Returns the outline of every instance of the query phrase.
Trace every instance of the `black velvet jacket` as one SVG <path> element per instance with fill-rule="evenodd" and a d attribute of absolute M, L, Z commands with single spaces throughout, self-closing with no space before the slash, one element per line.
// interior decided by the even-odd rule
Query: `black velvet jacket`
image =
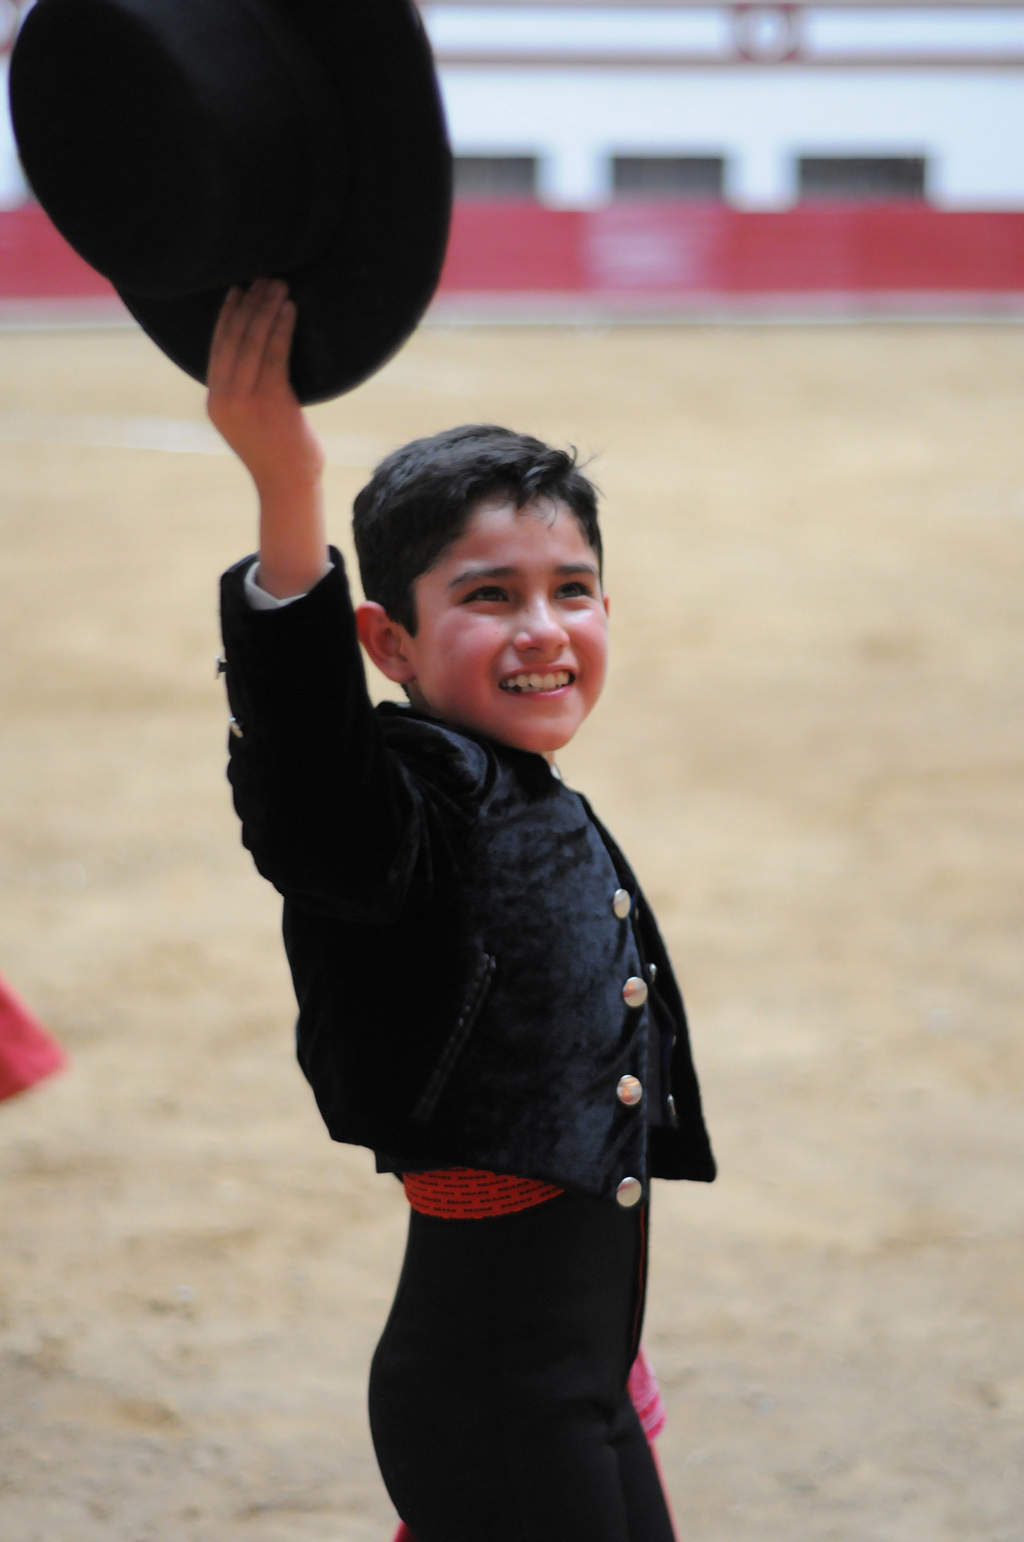
<path fill-rule="evenodd" d="M 228 693 L 233 719 L 229 774 L 246 844 L 259 870 L 284 896 L 284 938 L 298 1002 L 297 1052 L 332 1138 L 372 1147 L 382 1171 L 461 1164 L 538 1178 L 611 1199 L 625 1177 L 713 1179 L 715 1172 L 690 1053 L 684 1008 L 655 921 L 624 858 L 581 796 L 558 780 L 543 757 L 473 736 L 402 706 L 370 704 L 341 558 L 333 552 L 334 568 L 307 596 L 277 610 L 253 610 L 243 594 L 248 558 L 223 575 L 221 599 Z"/>

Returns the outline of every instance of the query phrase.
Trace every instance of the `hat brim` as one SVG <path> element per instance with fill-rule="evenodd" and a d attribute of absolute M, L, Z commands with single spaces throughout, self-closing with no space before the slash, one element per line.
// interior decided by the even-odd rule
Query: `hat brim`
<path fill-rule="evenodd" d="M 274 274 L 287 282 L 298 313 L 291 362 L 292 387 L 303 404 L 327 400 L 354 388 L 385 363 L 410 336 L 434 295 L 444 259 L 451 213 L 451 155 L 430 47 L 410 0 L 363 0 L 342 6 L 334 0 L 291 0 L 291 15 L 305 31 L 338 94 L 339 122 L 317 150 L 337 167 L 339 215 L 315 257 L 292 270 Z M 193 378 L 205 383 L 213 328 L 229 286 L 174 297 L 142 295 L 120 285 L 115 274 L 113 282 L 129 311 L 156 345 Z M 244 284 L 263 274 L 239 272 L 232 281 Z"/>

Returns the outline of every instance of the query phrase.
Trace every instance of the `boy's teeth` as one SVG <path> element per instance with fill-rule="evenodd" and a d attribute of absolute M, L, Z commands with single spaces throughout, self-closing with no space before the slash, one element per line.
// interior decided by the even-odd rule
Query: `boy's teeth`
<path fill-rule="evenodd" d="M 570 672 L 565 670 L 544 674 L 526 673 L 515 676 L 501 683 L 503 689 L 513 691 L 549 691 L 568 685 L 572 678 Z"/>

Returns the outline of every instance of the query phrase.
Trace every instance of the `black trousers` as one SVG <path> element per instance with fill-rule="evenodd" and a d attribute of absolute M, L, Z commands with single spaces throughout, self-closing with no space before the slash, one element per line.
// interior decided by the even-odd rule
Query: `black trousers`
<path fill-rule="evenodd" d="M 381 1472 L 395 1507 L 419 1542 L 672 1542 L 672 1530 L 650 1449 L 627 1393 L 627 1377 L 639 1342 L 646 1280 L 646 1207 L 629 1210 L 584 1196 L 564 1194 L 550 1202 L 509 1216 L 479 1220 L 436 1219 L 411 1212 L 406 1254 L 392 1310 L 374 1358 L 370 1381 L 370 1424 Z"/>

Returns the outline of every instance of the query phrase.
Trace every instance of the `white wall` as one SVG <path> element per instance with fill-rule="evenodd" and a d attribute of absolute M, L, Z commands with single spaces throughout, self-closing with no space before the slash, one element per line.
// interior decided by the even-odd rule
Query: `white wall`
<path fill-rule="evenodd" d="M 609 195 L 609 157 L 613 154 L 720 154 L 728 158 L 726 196 L 740 208 L 786 207 L 795 197 L 795 159 L 802 154 L 925 155 L 929 168 L 928 197 L 941 207 L 1024 209 L 1024 71 L 758 68 L 667 70 L 442 67 L 442 83 L 454 147 L 464 154 L 537 154 L 541 160 L 541 197 L 553 206 L 584 207 L 600 204 Z"/>
<path fill-rule="evenodd" d="M 928 197 L 940 207 L 1024 209 L 1024 5 L 807 5 L 787 14 L 767 5 L 744 17 L 730 6 L 670 6 L 448 5 L 425 5 L 424 16 L 438 56 L 456 152 L 471 154 L 536 154 L 540 159 L 540 196 L 552 205 L 590 207 L 609 197 L 609 157 L 614 153 L 721 154 L 728 160 L 726 196 L 741 208 L 785 208 L 795 197 L 795 159 L 802 154 L 924 155 L 928 164 Z M 793 43 L 808 63 L 744 63 L 737 54 L 760 39 L 764 56 Z M 533 66 L 525 61 L 538 52 L 567 58 L 590 54 L 622 63 Z M 629 52 L 676 61 L 663 68 L 629 66 Z M 515 54 L 517 64 L 456 62 L 503 51 Z M 887 67 L 869 67 L 867 59 L 886 58 Z"/>
<path fill-rule="evenodd" d="M 8 99 L 7 87 L 8 57 L 0 57 L 0 209 L 15 207 L 24 201 L 28 194 L 27 186 L 23 177 L 18 159 L 7 105 Z"/>

